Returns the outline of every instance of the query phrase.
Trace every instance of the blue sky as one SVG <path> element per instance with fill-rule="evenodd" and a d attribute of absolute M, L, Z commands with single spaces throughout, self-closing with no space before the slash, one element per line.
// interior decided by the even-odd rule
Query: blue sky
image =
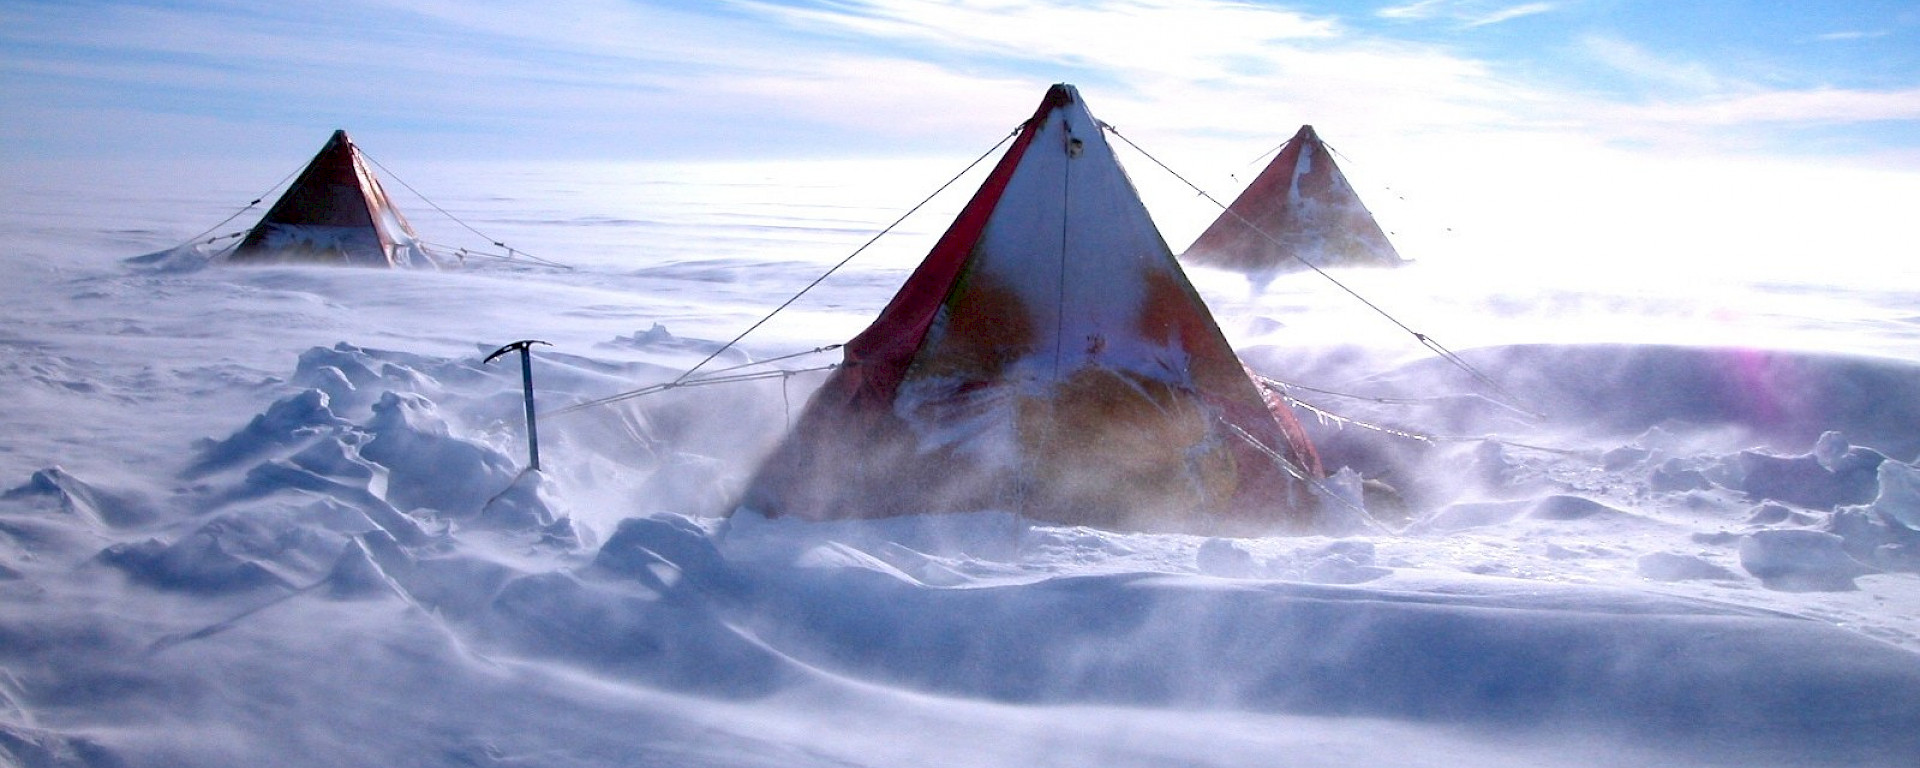
<path fill-rule="evenodd" d="M 0 162 L 147 155 L 285 158 L 306 153 L 339 126 L 385 157 L 464 159 L 735 159 L 975 152 L 1027 114 L 1050 82 L 1075 82 L 1100 116 L 1163 145 L 1279 141 L 1307 122 L 1334 141 L 1369 147 L 1415 135 L 1436 145 L 1453 137 L 1574 138 L 1594 146 L 1677 153 L 1823 157 L 1920 172 L 1920 5 L 1869 0 L 1842 3 L 1636 0 L 1392 0 L 1388 2 L 1286 2 L 985 0 L 944 3 L 909 0 L 584 0 L 556 4 L 491 0 L 340 0 L 329 2 L 6 0 L 0 20 Z"/>

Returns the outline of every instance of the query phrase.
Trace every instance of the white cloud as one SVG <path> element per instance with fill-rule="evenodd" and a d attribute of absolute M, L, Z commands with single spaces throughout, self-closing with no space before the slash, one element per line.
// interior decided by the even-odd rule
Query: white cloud
<path fill-rule="evenodd" d="M 0 70 L 22 78 L 20 93 L 54 94 L 43 110 L 71 121 L 93 113 L 103 126 L 129 126 L 128 111 L 207 115 L 215 127 L 175 142 L 179 147 L 223 145 L 241 134 L 386 124 L 585 154 L 705 152 L 808 152 L 835 145 L 832 130 L 875 132 L 862 149 L 934 130 L 931 103 L 980 103 L 982 91 L 1008 84 L 895 56 L 838 53 L 774 25 L 606 0 L 547 7 L 510 2 L 422 0 L 344 2 L 321 8 L 298 6 L 261 9 L 219 2 L 160 7 L 128 5 L 54 9 L 34 15 L 1 11 L 0 46 L 28 42 Z M 113 150 L 115 130 L 88 126 L 66 150 L 82 154 Z M 151 143 L 123 128 L 119 148 Z M 42 129 L 31 134 L 43 144 L 58 144 L 59 133 Z M 950 121 L 947 130 L 983 122 Z M 153 126 L 179 125 L 179 121 L 155 119 Z"/>
<path fill-rule="evenodd" d="M 1465 20 L 1466 27 L 1477 27 L 1493 25 L 1519 18 L 1550 12 L 1557 8 L 1553 3 L 1536 2 L 1500 8 Z"/>
<path fill-rule="evenodd" d="M 396 168 L 438 151 L 452 157 L 689 159 L 770 162 L 782 158 L 920 153 L 960 161 L 991 144 L 1031 112 L 1048 82 L 1077 82 L 1098 115 L 1190 180 L 1227 199 L 1250 176 L 1252 159 L 1309 122 L 1343 154 L 1342 164 L 1377 213 L 1491 233 L 1572 231 L 1592 208 L 1661 191 L 1663 202 L 1686 198 L 1672 179 L 1648 181 L 1676 158 L 1727 158 L 1732 138 L 1785 134 L 1789 128 L 1855 122 L 1920 120 L 1920 90 L 1770 89 L 1612 37 L 1584 37 L 1577 52 L 1664 95 L 1644 102 L 1536 84 L 1451 48 L 1368 35 L 1333 18 L 1251 3 L 1132 0 L 1101 5 L 1065 0 L 922 2 L 915 0 L 842 0 L 791 5 L 744 0 L 692 11 L 625 0 L 542 6 L 496 0 L 342 0 L 324 9 L 284 5 L 258 11 L 222 1 L 213 5 L 52 7 L 34 17 L 0 4 L 1 105 L 17 117 L 0 125 L 0 161 L 64 142 L 86 156 L 98 146 L 165 147 L 274 159 L 269 178 L 306 156 L 329 129 L 344 127 Z M 1183 246 L 1219 210 L 1124 148 L 1122 156 L 1172 245 Z M 1463 3 L 1417 2 L 1383 10 L 1383 17 L 1461 24 Z M 1475 5 L 1484 20 L 1504 12 L 1546 13 L 1547 3 Z M 1425 249 L 1455 241 L 1432 226 Z M 1408 191 L 1412 205 L 1382 191 Z"/>
<path fill-rule="evenodd" d="M 1377 17 L 1399 20 L 1422 20 L 1436 17 L 1441 15 L 1448 0 L 1420 0 L 1404 5 L 1383 8 L 1375 12 Z"/>
<path fill-rule="evenodd" d="M 1536 15 L 1557 10 L 1557 3 L 1535 2 L 1497 7 L 1479 0 L 1418 0 L 1411 3 L 1379 9 L 1373 14 L 1380 18 L 1406 22 L 1444 19 L 1456 22 L 1467 28 L 1488 26 L 1528 16 Z"/>
<path fill-rule="evenodd" d="M 1565 101 L 1568 116 L 1594 128 L 1641 140 L 1712 144 L 1715 129 L 1732 128 L 1810 126 L 1889 121 L 1920 121 L 1920 88 L 1869 90 L 1824 87 L 1806 88 L 1771 87 L 1727 77 L 1705 64 L 1660 57 L 1639 46 L 1612 37 L 1588 36 L 1582 40 L 1582 49 L 1596 61 L 1668 94 L 1642 103 L 1592 98 Z"/>
<path fill-rule="evenodd" d="M 317 130 L 377 124 L 451 152 L 473 144 L 517 142 L 527 151 L 630 156 L 761 156 L 950 150 L 989 141 L 1028 113 L 1048 82 L 1076 81 L 1102 117 L 1187 166 L 1255 155 L 1306 122 L 1361 155 L 1419 142 L 1535 133 L 1664 142 L 1703 142 L 1706 128 L 1913 119 L 1912 93 L 1829 90 L 1770 91 L 1726 77 L 1700 63 L 1670 60 L 1619 38 L 1588 36 L 1580 49 L 1609 69 L 1666 90 L 1666 99 L 1643 105 L 1536 86 L 1450 48 L 1363 34 L 1329 17 L 1236 1 L 1129 0 L 1100 4 L 1064 0 L 848 0 L 794 5 L 742 0 L 701 8 L 606 0 L 543 7 L 505 0 L 342 0 L 323 9 L 295 5 L 264 8 L 213 0 L 165 6 L 53 6 L 30 14 L 0 7 L 1 72 L 15 81 L 4 105 L 20 112 L 31 92 L 64 121 L 95 113 L 101 122 L 73 135 L 106 142 L 117 130 L 135 147 L 151 144 L 129 112 L 201 117 L 191 141 L 215 145 L 266 127 L 303 138 Z M 1508 19 L 1552 10 L 1553 3 L 1493 4 L 1426 1 L 1381 10 L 1393 18 Z M 58 142 L 49 118 L 33 120 L 35 142 Z M 202 122 L 227 125 L 227 136 L 205 131 Z"/>
<path fill-rule="evenodd" d="M 1202 3 L 1138 0 L 1100 5 L 1058 1 L 930 3 L 913 0 L 877 0 L 806 8 L 753 6 L 796 23 L 858 34 L 884 46 L 888 41 L 917 50 L 930 62 L 985 55 L 989 71 L 1051 71 L 1070 76 L 1080 72 L 1120 86 L 1119 91 L 1089 94 L 1108 110 L 1153 109 L 1158 124 L 1290 133 L 1293 127 L 1318 115 L 1358 120 L 1392 116 L 1394 122 L 1454 121 L 1463 113 L 1484 110 L 1485 103 L 1509 99 L 1511 87 L 1497 82 L 1482 65 L 1428 47 L 1355 39 L 1334 21 L 1285 10 L 1235 3 Z"/>
<path fill-rule="evenodd" d="M 1820 41 L 1847 41 L 1888 37 L 1891 33 L 1887 30 L 1864 31 L 1858 30 L 1830 32 L 1816 35 L 1814 39 Z"/>
<path fill-rule="evenodd" d="M 1731 126 L 1780 123 L 1819 124 L 1920 120 L 1920 88 L 1894 91 L 1869 91 L 1823 88 L 1810 90 L 1772 91 L 1706 99 L 1698 101 L 1626 108 L 1625 112 L 1641 119 L 1701 126 Z"/>
<path fill-rule="evenodd" d="M 1677 61 L 1659 56 L 1638 45 L 1612 36 L 1589 35 L 1581 39 L 1581 49 L 1596 61 L 1617 71 L 1654 84 L 1702 93 L 1718 92 L 1729 88 L 1731 84 L 1708 67 L 1695 62 Z"/>
<path fill-rule="evenodd" d="M 1173 75 L 1210 74 L 1221 55 L 1257 51 L 1265 46 L 1338 37 L 1338 28 L 1331 20 L 1318 19 L 1289 11 L 1229 2 L 1178 2 L 1174 0 L 1127 0 L 1098 4 L 1054 0 L 929 2 L 922 0 L 858 0 L 821 7 L 798 7 L 752 2 L 743 5 L 796 24 L 857 33 L 870 38 L 909 41 L 947 53 L 964 52 L 1005 57 L 1017 61 L 1074 64 L 1133 71 L 1147 70 Z"/>

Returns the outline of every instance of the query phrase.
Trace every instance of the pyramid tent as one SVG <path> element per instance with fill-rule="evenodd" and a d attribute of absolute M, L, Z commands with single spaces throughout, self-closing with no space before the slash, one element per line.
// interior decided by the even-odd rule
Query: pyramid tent
<path fill-rule="evenodd" d="M 1175 260 L 1075 88 L 1056 84 L 969 203 L 873 323 L 844 347 L 844 360 L 809 402 L 794 427 L 756 471 L 738 508 L 761 514 L 819 520 L 989 509 L 1015 512 L 1036 520 L 1119 529 L 1209 532 L 1299 530 L 1312 525 L 1319 460 L 1292 416 L 1257 388 Z"/>
<path fill-rule="evenodd" d="M 361 154 L 343 130 L 337 130 L 287 190 L 226 258 L 235 263 L 315 262 L 367 266 L 429 266 L 433 264 L 409 224 L 394 207 Z"/>
<path fill-rule="evenodd" d="M 1307 268 L 1306 262 L 1316 267 L 1365 266 L 1397 266 L 1405 263 L 1347 181 L 1329 151 L 1310 125 L 1305 125 L 1228 208 L 1194 242 L 1181 257 L 1188 264 L 1210 266 L 1246 273 L 1258 279 Z"/>

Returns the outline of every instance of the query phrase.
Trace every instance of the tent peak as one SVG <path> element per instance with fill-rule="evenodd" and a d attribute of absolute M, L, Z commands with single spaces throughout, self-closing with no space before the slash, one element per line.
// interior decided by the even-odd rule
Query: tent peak
<path fill-rule="evenodd" d="M 1216 267 L 1246 273 L 1258 287 L 1282 273 L 1314 267 L 1395 266 L 1405 263 L 1336 164 L 1333 154 L 1311 125 L 1302 125 L 1271 162 L 1188 248 L 1182 259 L 1190 264 Z"/>
<path fill-rule="evenodd" d="M 1066 83 L 1056 83 L 1050 87 L 1035 115 L 1036 119 L 1043 117 L 1053 111 L 1080 101 L 1077 89 L 1073 85 Z"/>
<path fill-rule="evenodd" d="M 335 129 L 327 142 L 283 194 L 227 258 L 234 263 L 268 263 L 299 262 L 378 266 L 433 265 L 410 225 L 394 206 L 344 129 Z"/>
<path fill-rule="evenodd" d="M 766 515 L 820 520 L 998 509 L 1042 521 L 1117 529 L 1260 533 L 1311 528 L 1317 514 L 1311 479 L 1323 471 L 1298 422 L 1260 392 L 1175 260 L 1085 103 L 1070 84 L 1055 84 L 975 194 L 873 323 L 843 347 L 845 361 L 816 392 L 787 436 L 756 471 L 738 508 Z"/>

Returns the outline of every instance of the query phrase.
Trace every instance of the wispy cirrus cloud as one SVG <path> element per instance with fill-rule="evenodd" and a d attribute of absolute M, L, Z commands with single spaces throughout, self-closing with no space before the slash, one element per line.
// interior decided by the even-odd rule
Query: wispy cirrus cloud
<path fill-rule="evenodd" d="M 1208 74 L 1221 58 L 1270 46 L 1337 38 L 1342 34 L 1336 22 L 1282 9 L 1226 1 L 1122 0 L 1094 3 L 1048 0 L 928 2 L 924 0 L 854 0 L 824 5 L 795 5 L 747 1 L 741 5 L 797 25 L 857 34 L 871 39 L 909 42 L 946 53 L 972 53 L 1028 62 L 1174 74 Z"/>
<path fill-rule="evenodd" d="M 1624 107 L 1620 110 L 1636 119 L 1694 126 L 1735 126 L 1777 124 L 1833 124 L 1890 121 L 1920 121 L 1920 88 L 1891 91 L 1868 91 L 1849 89 L 1820 88 L 1805 90 L 1778 90 L 1717 97 L 1685 102 L 1670 102 Z"/>
<path fill-rule="evenodd" d="M 143 121 L 153 129 L 184 124 L 173 116 L 202 115 L 175 146 L 259 146 L 262 133 L 289 134 L 343 127 L 421 136 L 415 148 L 454 149 L 453 134 L 476 146 L 584 156 L 828 152 L 850 144 L 841 134 L 865 128 L 868 149 L 953 129 L 954 115 L 900 106 L 907 96 L 969 104 L 1005 80 L 809 37 L 749 12 L 714 13 L 714 7 L 587 0 L 561 8 L 498 0 L 342 0 L 323 6 L 267 6 L 223 0 L 79 5 L 29 0 L 0 8 L 0 69 L 20 105 L 0 135 L 14 149 L 37 145 L 36 153 L 125 151 L 153 145 L 158 137 L 138 135 Z M 86 113 L 99 116 L 84 132 L 61 127 Z M 70 145 L 69 136 L 87 136 L 96 146 Z M 128 121 L 146 111 L 154 119 Z"/>
<path fill-rule="evenodd" d="M 1557 8 L 1553 3 L 1535 2 L 1494 9 L 1481 14 L 1466 18 L 1462 22 L 1468 27 L 1477 27 L 1494 25 L 1515 19 L 1550 12 Z"/>
<path fill-rule="evenodd" d="M 0 7 L 1 146 L 9 153 L 151 147 L 161 131 L 190 131 L 176 142 L 225 147 L 301 139 L 336 126 L 381 131 L 422 151 L 512 151 L 577 156 L 733 156 L 922 151 L 970 147 L 1022 117 L 1047 82 L 1076 81 L 1108 120 L 1199 152 L 1210 142 L 1266 143 L 1310 121 L 1344 144 L 1521 132 L 1574 133 L 1595 142 L 1622 135 L 1645 142 L 1651 125 L 1672 130 L 1906 119 L 1904 85 L 1842 88 L 1751 76 L 1731 63 L 1653 46 L 1624 32 L 1582 36 L 1570 25 L 1549 55 L 1588 63 L 1560 70 L 1582 80 L 1542 78 L 1525 60 L 1480 55 L 1460 36 L 1395 35 L 1402 22 L 1437 21 L 1461 30 L 1555 15 L 1573 3 L 1420 0 L 1359 17 L 1226 0 L 837 0 L 833 2 L 588 0 L 551 7 L 506 0 L 339 0 L 324 7 L 217 0 L 121 0 L 81 5 L 50 0 L 20 0 Z"/>
<path fill-rule="evenodd" d="M 1384 19 L 1407 22 L 1434 20 L 1446 20 L 1467 28 L 1490 26 L 1519 18 L 1557 11 L 1557 4 L 1550 2 L 1534 2 L 1518 4 L 1500 4 L 1471 0 L 1418 0 L 1410 3 L 1378 9 L 1374 15 Z"/>
<path fill-rule="evenodd" d="M 1423 20 L 1441 16 L 1453 0 L 1419 0 L 1415 2 L 1382 8 L 1374 12 L 1377 17 L 1398 20 Z"/>
<path fill-rule="evenodd" d="M 1709 94 L 1723 91 L 1735 86 L 1733 82 L 1705 63 L 1659 55 L 1642 46 L 1615 36 L 1594 34 L 1583 36 L 1579 42 L 1579 50 L 1595 62 L 1642 82 L 1692 93 Z"/>
<path fill-rule="evenodd" d="M 1898 70 L 1835 85 L 1794 68 L 1717 55 L 1720 45 L 1688 47 L 1629 25 L 1588 25 L 1574 14 L 1581 2 L 1409 2 L 1359 16 L 1341 3 L 1270 5 L 1232 0 L 734 0 L 590 0 L 553 6 L 510 0 L 336 0 L 323 6 L 215 0 L 13 0 L 0 10 L 0 161 L 203 153 L 213 166 L 278 166 L 303 159 L 328 130 L 344 126 L 385 159 L 624 160 L 770 163 L 797 158 L 972 157 L 1029 114 L 1047 83 L 1076 82 L 1101 117 L 1210 192 L 1231 193 L 1265 151 L 1308 122 L 1341 151 L 1350 180 L 1374 180 L 1484 212 L 1487 232 L 1506 232 L 1533 220 L 1540 231 L 1592 230 L 1591 216 L 1620 200 L 1639 200 L 1675 167 L 1735 167 L 1800 135 L 1847 136 L 1820 149 L 1920 175 L 1910 126 L 1920 122 L 1920 75 Z M 1176 246 L 1219 213 L 1177 180 L 1127 159 L 1160 224 Z M 1874 49 L 1873 38 L 1839 36 L 1784 52 Z"/>
<path fill-rule="evenodd" d="M 1889 30 L 1845 30 L 1818 34 L 1814 36 L 1814 40 L 1826 42 L 1875 39 L 1888 37 L 1893 33 Z"/>
<path fill-rule="evenodd" d="M 928 61 L 953 63 L 971 69 L 1052 73 L 1048 80 L 1087 78 L 1109 90 L 1094 96 L 1108 109 L 1154 114 L 1156 122 L 1200 129 L 1203 124 L 1226 130 L 1251 126 L 1264 133 L 1310 119 L 1375 123 L 1457 122 L 1476 112 L 1491 117 L 1490 105 L 1517 97 L 1480 63 L 1433 47 L 1362 37 L 1333 18 L 1235 2 L 1174 2 L 1170 0 L 1131 0 L 1102 4 L 1052 0 L 934 3 L 911 0 L 852 0 L 831 5 L 794 7 L 760 3 L 744 4 L 799 26 L 860 36 L 886 49 L 911 50 Z"/>

